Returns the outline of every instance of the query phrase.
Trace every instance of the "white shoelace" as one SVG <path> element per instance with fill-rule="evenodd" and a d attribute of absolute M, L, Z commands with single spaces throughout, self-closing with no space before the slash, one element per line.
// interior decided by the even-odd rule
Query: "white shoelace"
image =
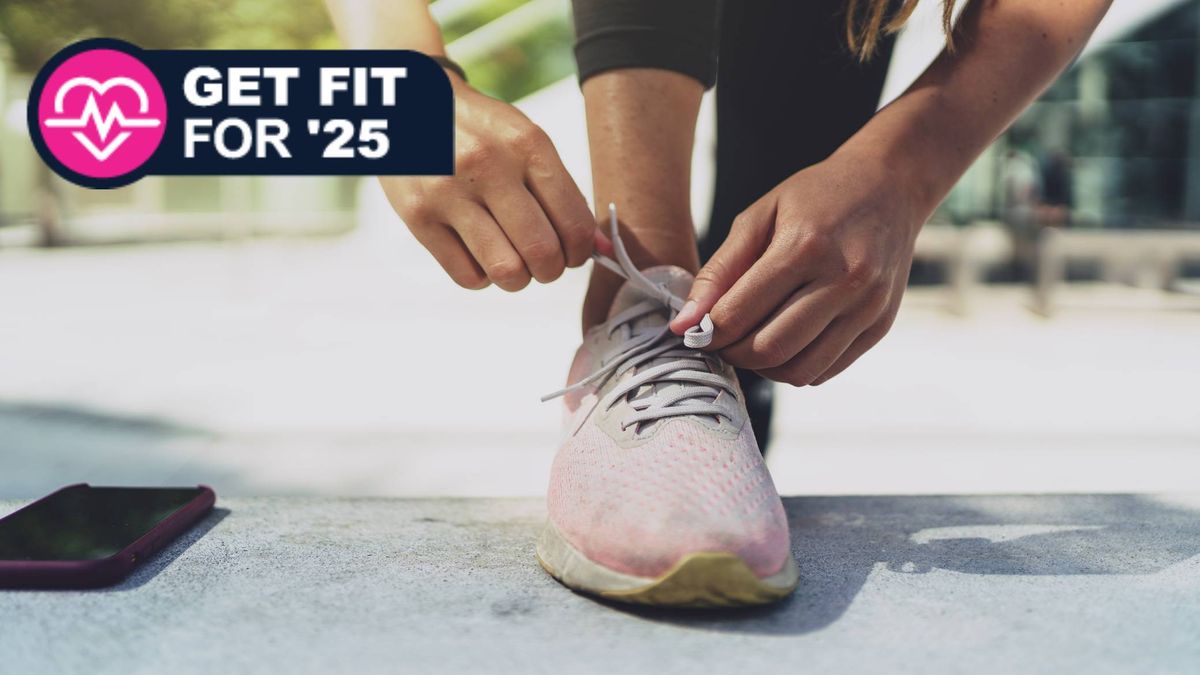
<path fill-rule="evenodd" d="M 601 367 L 581 380 L 563 389 L 542 397 L 544 402 L 591 385 L 601 387 L 610 379 L 645 364 L 649 366 L 609 392 L 599 403 L 605 411 L 634 392 L 640 392 L 628 401 L 634 412 L 621 421 L 621 427 L 653 422 L 667 417 L 697 415 L 729 418 L 728 410 L 714 403 L 723 390 L 736 397 L 734 387 L 727 379 L 712 372 L 704 355 L 697 350 L 711 343 L 714 329 L 710 316 L 706 313 L 700 323 L 688 329 L 682 337 L 674 335 L 666 324 L 660 327 L 634 328 L 637 319 L 660 312 L 665 306 L 671 319 L 682 307 L 685 301 L 664 285 L 653 282 L 634 266 L 620 238 L 615 204 L 610 204 L 610 234 L 616 256 L 615 260 L 598 253 L 593 254 L 594 261 L 622 277 L 650 298 L 623 310 L 609 320 L 610 335 L 625 325 L 631 325 L 631 336 L 601 360 Z M 677 387 L 655 387 L 674 383 Z"/>

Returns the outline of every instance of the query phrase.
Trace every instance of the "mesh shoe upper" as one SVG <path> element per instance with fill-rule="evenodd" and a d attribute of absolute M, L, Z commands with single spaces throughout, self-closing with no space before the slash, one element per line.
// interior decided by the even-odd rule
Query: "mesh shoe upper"
<path fill-rule="evenodd" d="M 663 331 L 674 310 L 647 290 L 627 283 L 616 296 L 608 322 L 589 331 L 572 364 L 568 382 L 578 382 L 604 366 L 625 364 L 587 386 L 571 388 L 565 394 L 564 442 L 553 463 L 548 499 L 549 519 L 568 542 L 590 559 L 618 572 L 645 577 L 661 576 L 688 553 L 721 551 L 738 554 L 759 577 L 780 572 L 790 556 L 788 528 L 782 504 L 757 447 L 733 369 L 714 356 L 683 347 L 683 339 Z M 643 272 L 649 280 L 682 297 L 691 285 L 691 276 L 677 267 L 657 267 Z M 644 358 L 627 359 L 628 345 L 640 343 Z"/>

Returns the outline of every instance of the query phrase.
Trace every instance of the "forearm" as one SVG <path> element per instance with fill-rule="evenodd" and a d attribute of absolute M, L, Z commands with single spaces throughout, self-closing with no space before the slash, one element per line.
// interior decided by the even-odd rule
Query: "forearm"
<path fill-rule="evenodd" d="M 1071 63 L 1107 10 L 1111 0 L 1076 0 L 1050 3 L 1039 0 L 972 0 L 963 13 L 955 33 L 956 51 L 943 53 L 901 97 L 878 113 L 839 150 L 880 159 L 897 172 L 913 180 L 916 208 L 928 216 L 982 151 Z"/>
<path fill-rule="evenodd" d="M 351 49 L 407 49 L 435 55 L 444 55 L 445 51 L 440 29 L 430 14 L 427 0 L 325 0 L 336 31 L 344 46 Z"/>

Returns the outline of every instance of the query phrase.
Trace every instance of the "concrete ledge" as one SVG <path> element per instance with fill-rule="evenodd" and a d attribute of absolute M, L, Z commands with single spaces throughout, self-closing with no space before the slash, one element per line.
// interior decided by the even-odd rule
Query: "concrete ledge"
<path fill-rule="evenodd" d="M 1109 495 L 1101 496 L 871 497 L 792 498 L 787 503 L 802 580 L 797 594 L 779 607 L 734 613 L 653 612 L 604 605 L 562 589 L 536 566 L 531 548 L 543 514 L 541 500 L 357 500 L 279 499 L 228 500 L 199 531 L 162 554 L 121 587 L 99 593 L 0 592 L 0 652 L 5 673 L 169 671 L 173 672 L 637 672 L 1181 672 L 1200 662 L 1200 497 Z"/>
<path fill-rule="evenodd" d="M 1184 262 L 1200 260 L 1200 232 L 1192 230 L 1067 230 L 1044 228 L 1039 237 L 1035 286 L 1035 308 L 1040 314 L 1049 315 L 1055 311 L 1055 296 L 1059 285 L 1065 280 L 1068 262 L 1075 260 L 1094 260 L 1101 264 L 1105 280 L 1171 290 L 1176 284 Z"/>

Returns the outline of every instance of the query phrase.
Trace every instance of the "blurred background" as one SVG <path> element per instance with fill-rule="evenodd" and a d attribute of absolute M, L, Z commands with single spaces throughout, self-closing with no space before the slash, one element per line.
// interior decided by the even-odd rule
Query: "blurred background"
<path fill-rule="evenodd" d="M 557 443 L 558 407 L 537 397 L 561 386 L 578 338 L 578 312 L 586 271 L 516 294 L 460 291 L 406 232 L 372 179 L 287 177 L 153 177 L 111 192 L 82 190 L 57 179 L 38 160 L 24 125 L 32 74 L 59 48 L 81 37 L 116 36 L 148 48 L 338 48 L 321 0 L 0 0 L 0 498 L 29 498 L 66 483 L 210 483 L 224 494 L 541 495 Z M 790 494 L 1145 491 L 1200 489 L 1200 0 L 1118 0 L 1080 59 L 968 172 L 921 235 L 910 290 L 893 333 L 846 374 L 817 389 L 779 388 L 770 464 L 780 491 Z M 586 194 L 591 194 L 582 102 L 574 76 L 568 0 L 435 0 L 430 7 L 476 87 L 517 104 L 548 131 Z M 935 3 L 925 0 L 896 48 L 882 105 L 902 91 L 942 48 Z M 694 209 L 703 229 L 713 176 L 712 95 L 704 105 L 694 163 Z"/>

